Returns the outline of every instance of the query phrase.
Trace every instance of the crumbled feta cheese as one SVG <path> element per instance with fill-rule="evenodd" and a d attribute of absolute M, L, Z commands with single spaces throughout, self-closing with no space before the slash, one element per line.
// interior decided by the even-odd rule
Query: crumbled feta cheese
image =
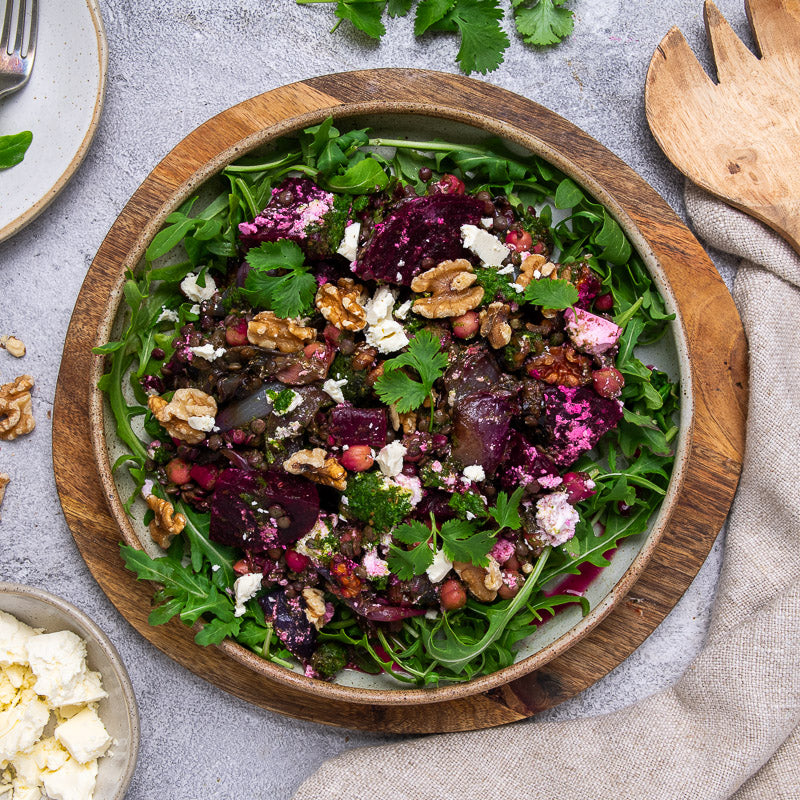
<path fill-rule="evenodd" d="M 515 282 L 513 282 L 509 284 L 511 288 L 519 294 L 524 292 L 525 291 L 525 287 Z"/>
<path fill-rule="evenodd" d="M 472 465 L 464 468 L 463 473 L 463 479 L 467 482 L 480 482 L 486 479 L 485 471 L 481 465 Z"/>
<path fill-rule="evenodd" d="M 575 346 L 592 355 L 598 355 L 604 353 L 616 344 L 622 332 L 621 328 L 611 321 L 580 308 L 565 310 L 564 317 L 566 322 L 565 327 L 571 339 Z"/>
<path fill-rule="evenodd" d="M 75 760 L 83 764 L 103 755 L 111 743 L 111 738 L 102 722 L 94 709 L 87 707 L 65 722 L 57 726 L 54 731 L 54 735 L 64 746 Z"/>
<path fill-rule="evenodd" d="M 484 265 L 499 267 L 511 251 L 494 236 L 481 228 L 473 225 L 466 224 L 461 226 L 462 241 L 464 246 L 480 258 Z"/>
<path fill-rule="evenodd" d="M 394 316 L 401 320 L 405 320 L 414 302 L 410 299 L 402 303 L 398 308 L 394 310 Z"/>
<path fill-rule="evenodd" d="M 226 353 L 225 348 L 214 348 L 213 344 L 207 343 L 201 346 L 189 347 L 190 352 L 197 356 L 202 358 L 207 361 L 212 362 Z"/>
<path fill-rule="evenodd" d="M 0 611 L 0 666 L 6 666 L 14 664 L 27 664 L 27 641 L 37 635 L 37 631 L 6 612 Z"/>
<path fill-rule="evenodd" d="M 543 535 L 546 541 L 554 546 L 561 545 L 573 537 L 575 533 L 575 528 L 580 518 L 578 513 L 568 500 L 568 495 L 564 492 L 554 492 L 538 500 L 537 505 L 536 521 L 539 527 L 538 532 Z"/>
<path fill-rule="evenodd" d="M 72 759 L 68 759 L 60 768 L 53 772 L 48 772 L 43 775 L 43 783 L 48 797 L 54 800 L 85 800 L 92 797 L 96 781 L 98 768 L 96 760 L 83 765 Z"/>
<path fill-rule="evenodd" d="M 365 304 L 366 320 L 369 325 L 373 325 L 377 324 L 381 321 L 391 317 L 391 313 L 395 300 L 394 293 L 386 286 L 379 286 L 374 294 Z"/>
<path fill-rule="evenodd" d="M 11 761 L 17 753 L 30 749 L 40 738 L 49 719 L 50 713 L 47 705 L 38 698 L 34 697 L 27 701 L 14 705 L 0 713 L 0 763 Z"/>
<path fill-rule="evenodd" d="M 196 303 L 202 302 L 211 298 L 216 291 L 216 285 L 214 280 L 210 275 L 205 274 L 205 287 L 199 286 L 197 282 L 198 275 L 190 272 L 181 282 L 180 287 L 185 296 Z"/>
<path fill-rule="evenodd" d="M 336 252 L 352 263 L 356 258 L 361 225 L 359 222 L 352 222 L 346 227 L 343 238 Z"/>
<path fill-rule="evenodd" d="M 188 425 L 195 430 L 206 432 L 211 432 L 215 426 L 215 418 L 210 415 L 203 415 L 199 416 L 189 416 L 187 420 Z"/>
<path fill-rule="evenodd" d="M 164 321 L 177 322 L 179 319 L 178 313 L 173 310 L 169 309 L 163 306 L 161 312 L 159 316 L 156 320 L 156 324 Z"/>
<path fill-rule="evenodd" d="M 433 584 L 443 581 L 452 568 L 453 562 L 449 560 L 441 549 L 434 554 L 433 561 L 430 566 L 426 569 L 426 573 Z"/>
<path fill-rule="evenodd" d="M 191 314 L 198 315 L 200 314 L 200 308 L 199 304 L 196 303 L 191 306 L 189 310 Z"/>
<path fill-rule="evenodd" d="M 45 697 L 53 707 L 98 701 L 107 696 L 101 687 L 99 674 L 86 670 L 86 646 L 84 641 L 69 630 L 35 636 L 27 641 L 28 662 L 37 679 L 34 689 L 38 695 Z"/>
<path fill-rule="evenodd" d="M 364 337 L 369 345 L 376 347 L 383 354 L 395 352 L 408 345 L 409 340 L 402 325 L 396 321 L 391 319 L 385 319 L 374 325 L 369 326 Z"/>
<path fill-rule="evenodd" d="M 234 617 L 242 617 L 246 611 L 245 603 L 254 597 L 261 587 L 263 576 L 261 573 L 248 573 L 237 578 L 234 582 L 233 589 L 235 602 Z"/>
<path fill-rule="evenodd" d="M 403 465 L 403 459 L 408 449 L 399 441 L 393 441 L 382 448 L 379 452 L 376 459 L 378 465 L 385 476 L 390 477 L 395 477 L 402 471 Z"/>
<path fill-rule="evenodd" d="M 346 385 L 348 382 L 346 378 L 338 380 L 329 378 L 322 384 L 322 390 L 328 394 L 336 403 L 344 403 L 345 399 L 341 388 Z"/>
<path fill-rule="evenodd" d="M 482 228 L 489 229 L 493 227 L 493 217 L 485 217 L 480 220 Z"/>
<path fill-rule="evenodd" d="M 513 265 L 510 264 L 497 269 L 497 275 L 504 275 L 513 274 L 515 269 Z"/>
<path fill-rule="evenodd" d="M 273 406 L 272 413 L 276 416 L 285 416 L 301 405 L 303 401 L 303 397 L 301 394 L 290 389 L 285 389 L 280 392 L 270 396 L 273 401 L 274 401 L 280 393 L 281 397 L 281 402 L 285 396 L 283 392 L 291 392 L 291 398 L 286 406 L 283 408 L 283 401 L 279 410 Z"/>
<path fill-rule="evenodd" d="M 409 501 L 414 508 L 421 502 L 423 496 L 422 485 L 420 479 L 414 476 L 408 476 L 401 473 L 394 477 L 394 483 L 401 487 L 410 494 Z"/>
<path fill-rule="evenodd" d="M 371 578 L 388 576 L 390 572 L 388 562 L 378 556 L 377 549 L 374 548 L 366 552 L 362 561 L 362 565 L 366 571 L 367 577 Z"/>

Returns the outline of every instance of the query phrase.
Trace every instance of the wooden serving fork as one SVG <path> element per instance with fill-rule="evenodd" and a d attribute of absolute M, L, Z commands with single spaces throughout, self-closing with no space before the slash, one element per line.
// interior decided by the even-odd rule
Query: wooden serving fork
<path fill-rule="evenodd" d="M 745 0 L 747 14 L 761 57 L 756 56 L 743 44 L 711 0 L 705 0 L 704 16 L 716 66 L 718 83 L 714 83 L 704 71 L 681 32 L 674 26 L 660 43 L 651 60 L 645 86 L 646 117 L 654 137 L 671 162 L 694 183 L 758 219 L 780 234 L 800 253 L 800 0 Z"/>

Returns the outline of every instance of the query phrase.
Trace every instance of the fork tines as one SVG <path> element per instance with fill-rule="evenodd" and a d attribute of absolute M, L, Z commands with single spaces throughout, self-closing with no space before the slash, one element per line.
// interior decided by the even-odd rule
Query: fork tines
<path fill-rule="evenodd" d="M 13 56 L 25 61 L 34 59 L 37 36 L 38 10 L 38 0 L 6 0 L 2 29 L 0 33 L 0 61 L 6 56 Z"/>

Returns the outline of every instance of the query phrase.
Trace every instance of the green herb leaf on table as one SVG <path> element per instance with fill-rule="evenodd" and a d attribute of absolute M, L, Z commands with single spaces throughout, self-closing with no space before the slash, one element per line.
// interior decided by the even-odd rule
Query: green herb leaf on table
<path fill-rule="evenodd" d="M 286 240 L 275 242 L 263 242 L 256 248 L 249 250 L 245 257 L 251 268 L 247 275 L 242 293 L 253 306 L 271 310 L 279 317 L 298 317 L 311 306 L 316 290 L 316 281 L 309 267 L 305 265 L 303 252 L 296 243 Z M 283 275 L 275 272 L 285 270 Z"/>
<path fill-rule="evenodd" d="M 578 291 L 573 284 L 565 280 L 544 278 L 531 281 L 525 291 L 523 297 L 529 303 L 548 309 L 564 309 L 574 305 L 579 299 Z"/>
<path fill-rule="evenodd" d="M 440 339 L 427 330 L 420 330 L 410 342 L 406 352 L 384 362 L 384 373 L 376 382 L 374 388 L 383 402 L 388 405 L 396 404 L 398 412 L 405 413 L 419 407 L 430 394 L 434 383 L 444 372 L 448 364 L 447 355 L 441 351 Z M 418 373 L 420 381 L 415 380 L 399 370 L 403 367 L 410 367 Z"/>
<path fill-rule="evenodd" d="M 32 142 L 33 136 L 30 131 L 24 131 L 19 133 L 0 136 L 0 170 L 8 169 L 18 164 L 23 160 L 26 153 Z"/>
<path fill-rule="evenodd" d="M 461 42 L 456 58 L 457 63 L 465 73 L 477 72 L 483 74 L 495 70 L 503 62 L 503 55 L 509 44 L 509 38 L 498 22 L 503 18 L 503 11 L 496 0 L 457 0 L 447 15 L 436 25 L 448 29 L 457 28 L 461 36 Z"/>
<path fill-rule="evenodd" d="M 568 0 L 512 0 L 517 29 L 526 43 L 538 46 L 547 46 L 556 44 L 572 33 L 574 26 L 573 12 L 563 7 Z"/>
<path fill-rule="evenodd" d="M 415 35 L 419 36 L 425 33 L 431 26 L 438 22 L 448 13 L 457 0 L 420 0 L 418 4 L 415 17 L 414 30 Z"/>
<path fill-rule="evenodd" d="M 338 0 L 334 14 L 341 20 L 348 20 L 357 28 L 372 38 L 379 39 L 386 33 L 386 29 L 381 19 L 386 4 L 385 0 L 355 0 L 351 2 L 344 0 Z"/>

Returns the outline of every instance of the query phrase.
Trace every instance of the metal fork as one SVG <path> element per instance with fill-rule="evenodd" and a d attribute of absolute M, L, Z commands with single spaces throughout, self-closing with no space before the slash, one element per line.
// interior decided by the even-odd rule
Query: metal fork
<path fill-rule="evenodd" d="M 16 91 L 23 87 L 30 77 L 35 57 L 38 22 L 38 0 L 19 0 L 16 17 L 13 12 L 18 0 L 5 0 L 5 10 L 0 37 L 0 98 Z M 12 22 L 16 18 L 16 28 L 12 38 Z M 23 44 L 25 44 L 25 50 L 23 55 Z"/>

